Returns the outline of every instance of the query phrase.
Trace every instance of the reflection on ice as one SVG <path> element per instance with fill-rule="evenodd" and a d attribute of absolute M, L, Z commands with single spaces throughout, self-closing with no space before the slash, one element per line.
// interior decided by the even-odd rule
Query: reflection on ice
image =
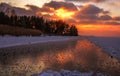
<path fill-rule="evenodd" d="M 120 63 L 117 59 L 113 58 L 112 58 L 104 53 L 103 54 L 103 49 L 90 42 L 89 40 L 84 39 L 82 40 L 65 41 L 61 42 L 52 42 L 40 44 L 30 45 L 16 47 L 4 48 L 0 49 L 0 74 L 3 76 L 10 76 L 14 75 L 18 76 L 22 75 L 23 76 L 29 76 L 33 74 L 37 74 L 48 69 L 59 71 L 62 69 L 75 70 L 77 70 L 81 72 L 88 72 L 92 71 L 94 76 L 94 74 L 102 73 L 109 74 L 112 76 L 119 76 L 120 74 L 119 69 L 120 71 Z"/>

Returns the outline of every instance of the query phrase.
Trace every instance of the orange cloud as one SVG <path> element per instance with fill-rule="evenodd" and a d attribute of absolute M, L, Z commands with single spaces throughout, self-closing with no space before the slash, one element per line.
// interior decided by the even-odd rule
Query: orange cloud
<path fill-rule="evenodd" d="M 96 25 L 95 24 L 99 25 L 97 24 L 108 25 L 120 25 L 119 20 L 118 22 L 119 18 L 120 17 L 114 17 L 110 16 L 110 12 L 108 11 L 106 11 L 103 9 L 91 4 L 89 4 L 79 7 L 79 11 L 77 8 L 74 4 L 70 3 L 62 2 L 51 1 L 50 3 L 47 3 L 44 5 L 43 6 L 40 10 L 39 12 L 39 16 L 44 16 L 42 17 L 52 20 L 50 19 L 57 20 L 61 19 L 67 22 L 68 23 L 77 25 L 84 24 L 84 25 L 92 24 Z"/>
<path fill-rule="evenodd" d="M 50 20 L 52 19 L 55 20 L 59 20 L 59 19 L 63 20 L 64 18 L 64 20 L 71 19 L 73 15 L 74 15 L 76 11 L 78 11 L 76 6 L 72 3 L 60 2 L 52 1 L 49 3 L 44 4 L 42 8 L 41 7 L 39 12 L 37 12 L 38 17 L 39 16 L 42 16 L 47 19 L 51 19 Z"/>

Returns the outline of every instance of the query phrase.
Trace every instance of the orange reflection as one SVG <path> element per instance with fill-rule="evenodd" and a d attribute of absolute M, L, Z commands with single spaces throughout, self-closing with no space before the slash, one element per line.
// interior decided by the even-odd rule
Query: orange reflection
<path fill-rule="evenodd" d="M 66 63 L 66 62 L 74 60 L 74 54 L 73 56 L 72 52 L 65 52 L 67 53 L 63 52 L 59 52 L 61 53 L 58 53 L 57 57 L 58 55 L 58 61 L 62 64 Z"/>

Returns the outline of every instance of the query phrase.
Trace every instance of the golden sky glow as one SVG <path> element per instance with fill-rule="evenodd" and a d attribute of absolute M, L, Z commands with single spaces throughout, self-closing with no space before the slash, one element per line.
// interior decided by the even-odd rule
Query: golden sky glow
<path fill-rule="evenodd" d="M 111 37 L 120 37 L 120 26 L 106 25 L 95 25 L 97 26 L 93 25 L 83 25 L 81 26 L 77 26 L 79 33 L 79 34 L 84 35 L 94 36 L 98 36 Z"/>
<path fill-rule="evenodd" d="M 61 8 L 57 10 L 56 11 L 56 15 L 61 18 L 63 19 L 67 18 L 71 18 L 72 16 L 73 14 L 74 16 L 74 12 L 68 11 L 62 8 Z"/>

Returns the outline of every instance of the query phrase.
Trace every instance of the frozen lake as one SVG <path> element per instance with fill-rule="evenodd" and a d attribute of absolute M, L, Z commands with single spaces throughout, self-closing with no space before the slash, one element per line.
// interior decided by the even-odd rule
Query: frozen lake
<path fill-rule="evenodd" d="M 62 69 L 71 70 L 75 70 L 79 71 L 83 73 L 89 72 L 93 72 L 94 73 L 90 76 L 98 76 L 95 74 L 100 73 L 102 73 L 106 75 L 115 76 L 120 76 L 120 61 L 113 57 L 109 56 L 109 55 L 104 53 L 102 48 L 97 46 L 93 43 L 86 39 L 72 39 L 74 40 L 57 41 L 51 42 L 47 42 L 41 43 L 31 44 L 16 46 L 9 47 L 3 48 L 0 49 L 0 75 L 3 76 L 30 76 L 34 74 L 38 74 L 46 70 L 50 69 L 54 70 L 59 71 Z"/>

